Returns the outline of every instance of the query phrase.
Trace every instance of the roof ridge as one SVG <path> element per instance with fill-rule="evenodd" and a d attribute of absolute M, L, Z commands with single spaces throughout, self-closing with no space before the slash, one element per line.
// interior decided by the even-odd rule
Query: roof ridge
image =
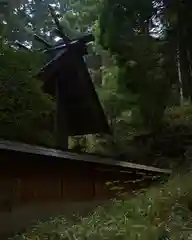
<path fill-rule="evenodd" d="M 111 157 L 104 157 L 88 154 L 90 153 L 81 153 L 81 154 L 73 152 L 65 151 L 51 148 L 47 148 L 36 145 L 30 145 L 30 144 L 5 140 L 0 139 L 0 149 L 2 150 L 6 150 L 29 153 L 33 154 L 42 155 L 53 157 L 66 159 L 73 160 L 96 163 L 101 164 L 112 166 L 118 166 L 124 168 L 128 168 L 147 171 L 151 172 L 155 172 L 167 174 L 171 174 L 173 172 L 169 169 L 163 169 L 151 166 L 148 166 L 140 164 L 116 160 L 115 157 L 113 161 Z"/>

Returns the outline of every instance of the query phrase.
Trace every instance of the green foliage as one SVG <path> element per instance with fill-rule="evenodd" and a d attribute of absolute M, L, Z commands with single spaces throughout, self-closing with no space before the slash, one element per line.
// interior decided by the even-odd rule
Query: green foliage
<path fill-rule="evenodd" d="M 118 70 L 117 66 L 111 66 L 111 67 L 103 69 L 103 73 L 102 86 L 98 89 L 98 93 L 101 102 L 104 108 L 106 114 L 108 118 L 109 123 L 113 131 L 113 136 L 106 138 L 105 136 L 106 142 L 100 139 L 100 143 L 104 145 L 105 153 L 107 148 L 109 152 L 116 154 L 124 149 L 129 142 L 131 137 L 133 136 L 133 132 L 135 131 L 135 127 L 139 127 L 141 124 L 141 118 L 138 114 L 136 104 L 138 96 L 128 91 L 127 90 L 126 94 L 120 91 L 118 85 Z"/>
<path fill-rule="evenodd" d="M 152 23 L 153 10 L 152 1 L 121 1 L 121 5 L 116 4 L 116 2 L 110 2 L 106 1 L 100 19 L 100 40 L 103 46 L 109 49 L 115 55 L 119 69 L 119 74 L 118 79 L 119 87 L 124 93 L 128 95 L 128 91 L 138 95 L 138 99 L 137 103 L 145 126 L 152 129 L 157 127 L 161 122 L 166 105 L 168 100 L 169 92 L 171 86 L 169 81 L 166 77 L 163 67 L 164 63 L 164 57 L 162 54 L 161 45 L 161 41 L 157 40 L 150 36 L 150 27 Z"/>
<path fill-rule="evenodd" d="M 32 76 L 37 70 L 41 62 L 40 56 L 31 52 L 14 50 L 13 48 L 3 43 L 3 48 L 1 49 L 0 60 L 1 69 L 0 74 L 0 136 L 6 138 L 17 140 L 22 140 L 35 143 L 39 141 L 41 142 L 41 136 L 43 129 L 43 122 L 49 121 L 54 108 L 54 105 L 50 97 L 41 91 L 41 82 L 36 79 Z"/>
<path fill-rule="evenodd" d="M 70 137 L 69 140 L 69 149 L 72 149 L 77 152 L 85 152 L 87 149 L 87 138 L 84 136 L 76 136 L 74 137 Z"/>
<path fill-rule="evenodd" d="M 91 0 L 87 1 L 77 0 L 73 0 L 68 3 L 69 7 L 74 11 L 66 11 L 63 15 L 63 21 L 62 19 L 64 29 L 70 33 L 69 30 L 70 29 L 74 35 L 76 30 L 76 34 L 81 34 L 92 28 L 92 26 L 94 23 L 98 18 L 101 7 L 102 0 Z"/>
<path fill-rule="evenodd" d="M 169 123 L 172 126 L 178 126 L 182 127 L 183 125 L 183 129 L 188 129 L 188 131 L 192 130 L 192 107 L 190 103 L 185 103 L 185 104 L 180 106 L 176 106 L 168 107 L 165 112 L 165 117 L 164 115 L 165 122 Z"/>
<path fill-rule="evenodd" d="M 143 130 L 156 132 L 156 130 L 163 129 L 165 125 L 190 125 L 190 114 L 184 110 L 184 119 L 173 119 L 170 115 L 181 100 L 181 91 L 189 101 L 191 89 L 191 48 L 190 44 L 192 35 L 191 24 L 190 3 L 183 4 L 179 1 L 168 1 L 134 0 L 106 1 L 108 0 L 86 1 L 81 0 L 63 1 L 58 0 L 32 1 L 25 0 L 17 2 L 8 9 L 2 10 L 1 21 L 6 20 L 10 24 L 1 24 L 3 29 L 2 33 L 10 43 L 16 40 L 31 42 L 34 48 L 40 46 L 32 37 L 32 31 L 42 35 L 51 42 L 55 41 L 54 25 L 47 8 L 48 4 L 53 4 L 63 27 L 64 32 L 73 39 L 85 32 L 92 31 L 97 41 L 89 45 L 89 53 L 86 60 L 99 96 L 112 129 L 113 133 L 112 137 L 100 135 L 70 138 L 70 148 L 86 151 L 117 155 L 121 152 L 126 152 L 135 134 Z M 21 80 L 24 78 L 31 83 L 30 89 L 39 96 L 40 83 L 29 75 L 27 69 L 32 68 L 27 60 Z M 36 110 L 25 115 L 27 119 L 32 118 L 30 124 L 43 125 L 50 121 L 47 116 L 44 121 L 41 116 L 38 121 Z M 39 108 L 38 113 L 42 111 L 48 116 L 47 107 L 35 103 L 37 99 L 34 95 L 30 95 L 34 109 Z M 10 121 L 16 122 L 15 118 L 19 120 L 20 126 L 26 129 L 25 124 L 16 113 L 10 112 Z M 40 139 L 48 139 L 52 143 L 53 137 L 48 130 Z M 36 58 L 35 54 L 22 52 L 23 58 Z M 8 112 L 1 117 L 6 124 L 9 118 Z M 178 80 L 178 64 L 180 62 L 181 85 Z M 7 67 L 9 59 L 13 57 L 7 57 L 5 72 L 9 71 Z M 13 62 L 17 69 L 21 72 L 19 64 Z M 20 131 L 16 123 L 16 133 Z M 18 98 L 22 95 L 19 89 Z M 2 124 L 2 134 L 5 129 Z M 15 105 L 10 107 L 17 110 Z M 42 131 L 36 130 L 36 134 Z M 36 70 L 31 70 L 34 74 Z M 24 108 L 19 107 L 25 112 Z M 7 131 L 4 135 L 8 135 Z"/>

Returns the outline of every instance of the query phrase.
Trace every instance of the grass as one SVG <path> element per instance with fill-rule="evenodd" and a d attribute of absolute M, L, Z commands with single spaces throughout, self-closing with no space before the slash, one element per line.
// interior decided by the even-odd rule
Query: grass
<path fill-rule="evenodd" d="M 76 221 L 70 222 L 61 216 L 50 220 L 46 222 L 39 223 L 28 230 L 25 234 L 15 237 L 14 240 L 24 239 L 33 240 L 51 239 L 76 240 L 100 240 L 98 239 L 122 240 L 126 239 L 131 240 L 167 240 L 165 239 L 177 240 L 181 239 L 183 240 L 192 239 L 192 183 L 191 185 L 192 174 L 188 172 L 188 174 L 176 176 L 170 179 L 168 183 L 152 188 L 145 192 L 138 193 L 134 198 L 122 200 L 113 200 L 108 206 L 102 207 L 98 207 L 95 212 L 86 217 L 76 217 Z"/>

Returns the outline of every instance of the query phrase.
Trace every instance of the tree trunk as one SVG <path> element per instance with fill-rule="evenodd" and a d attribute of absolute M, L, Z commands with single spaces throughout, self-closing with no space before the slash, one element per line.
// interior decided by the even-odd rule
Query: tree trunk
<path fill-rule="evenodd" d="M 180 56 L 180 51 L 178 47 L 177 52 L 177 62 L 176 60 L 177 64 L 178 77 L 179 85 L 179 89 L 180 101 L 180 105 L 183 105 L 184 101 L 183 87 L 182 78 L 181 71 Z"/>

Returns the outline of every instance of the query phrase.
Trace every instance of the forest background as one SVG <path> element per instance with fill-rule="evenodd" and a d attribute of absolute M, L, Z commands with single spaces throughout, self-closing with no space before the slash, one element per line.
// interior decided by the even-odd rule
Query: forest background
<path fill-rule="evenodd" d="M 122 160 L 163 167 L 172 167 L 179 166 L 184 163 L 189 164 L 192 154 L 192 63 L 192 32 L 190 8 L 192 5 L 191 1 L 169 0 L 85 0 L 10 0 L 4 1 L 0 0 L 0 7 L 0 96 L 0 138 L 48 146 L 56 148 L 53 130 L 53 117 L 55 113 L 55 99 L 42 91 L 42 82 L 34 77 L 35 72 L 43 65 L 45 58 L 37 51 L 30 51 L 42 47 L 40 43 L 34 39 L 34 33 L 44 37 L 47 41 L 54 43 L 60 40 L 55 31 L 55 26 L 48 10 L 49 3 L 54 8 L 56 12 L 64 31 L 69 37 L 74 38 L 88 32 L 92 32 L 96 40 L 89 47 L 89 53 L 86 59 L 94 84 L 111 128 L 113 132 L 113 136 L 99 135 L 94 135 L 75 137 L 70 138 L 69 148 L 88 152 L 111 155 Z M 29 48 L 29 51 L 19 49 L 15 46 L 15 41 L 19 41 Z"/>

